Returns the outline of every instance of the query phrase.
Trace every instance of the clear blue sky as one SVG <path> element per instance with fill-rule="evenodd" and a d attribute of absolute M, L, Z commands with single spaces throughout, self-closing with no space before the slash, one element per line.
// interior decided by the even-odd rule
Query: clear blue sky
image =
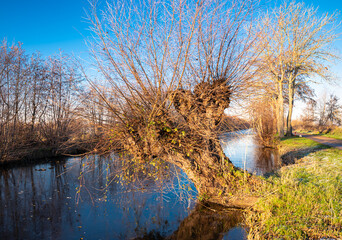
<path fill-rule="evenodd" d="M 6 38 L 10 43 L 15 42 L 22 42 L 24 49 L 28 52 L 40 51 L 44 55 L 50 55 L 56 53 L 61 49 L 66 53 L 72 53 L 86 57 L 87 55 L 87 49 L 83 38 L 89 36 L 88 25 L 85 19 L 85 9 L 89 9 L 89 4 L 87 0 L 0 0 L 0 40 Z M 320 14 L 326 12 L 331 13 L 337 10 L 342 12 L 342 0 L 304 0 L 308 5 L 312 4 L 319 7 Z M 342 81 L 340 80 L 340 87 L 336 86 L 322 85 L 315 87 L 318 96 L 326 90 L 328 93 L 332 92 L 338 95 L 342 102 Z M 340 59 L 336 66 L 332 68 L 338 77 L 342 78 L 342 64 Z M 342 55 L 342 35 L 335 44 L 336 51 Z M 275 2 L 279 3 L 283 0 L 268 0 L 273 6 Z M 342 21 L 341 14 L 338 21 Z"/>
<path fill-rule="evenodd" d="M 73 51 L 77 52 L 85 50 L 84 39 L 82 35 L 90 35 L 87 30 L 88 26 L 85 19 L 85 9 L 89 9 L 89 4 L 87 0 L 0 0 L 0 39 L 6 38 L 10 42 L 22 42 L 25 49 L 29 51 L 38 50 L 45 54 L 56 52 L 59 48 L 67 52 Z M 305 0 L 306 3 L 311 4 L 311 3 L 320 8 L 321 12 L 332 12 L 336 10 L 342 10 L 342 0 Z M 278 4 L 282 0 L 277 0 Z M 342 22 L 342 17 L 339 18 Z M 273 3 L 276 1 L 269 1 Z"/>
<path fill-rule="evenodd" d="M 23 48 L 29 52 L 37 50 L 44 55 L 49 55 L 55 53 L 60 49 L 67 53 L 75 52 L 76 53 L 84 52 L 86 50 L 82 34 L 90 34 L 86 30 L 88 25 L 84 19 L 85 15 L 84 9 L 89 7 L 87 0 L 0 0 L 0 40 L 6 38 L 9 43 L 18 42 L 23 42 Z"/>

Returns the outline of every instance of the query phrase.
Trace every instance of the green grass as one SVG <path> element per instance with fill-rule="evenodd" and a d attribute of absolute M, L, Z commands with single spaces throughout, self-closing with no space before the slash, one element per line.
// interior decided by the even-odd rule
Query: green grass
<path fill-rule="evenodd" d="M 342 238 L 342 151 L 335 149 L 325 149 L 311 154 L 301 160 L 296 164 L 281 168 L 277 174 L 268 178 L 261 191 L 261 198 L 255 206 L 253 211 L 249 211 L 246 215 L 246 223 L 250 230 L 249 239 L 312 239 L 325 237 Z M 294 146 L 316 146 L 312 142 L 305 140 L 287 139 L 283 141 L 285 145 Z"/>
<path fill-rule="evenodd" d="M 292 137 L 285 137 L 281 139 L 281 143 L 279 147 L 279 150 L 281 154 L 295 150 L 306 149 L 311 148 L 309 149 L 325 148 L 326 146 L 309 139 L 301 137 L 294 136 Z"/>

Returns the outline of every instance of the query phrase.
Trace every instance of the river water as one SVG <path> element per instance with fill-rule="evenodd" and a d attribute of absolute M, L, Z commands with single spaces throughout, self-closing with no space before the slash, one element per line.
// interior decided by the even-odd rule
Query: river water
<path fill-rule="evenodd" d="M 121 184 L 125 181 L 120 174 L 120 164 L 115 161 L 115 156 L 108 156 L 105 160 L 93 155 L 87 158 L 65 158 L 41 164 L 23 166 L 7 169 L 0 169 L 0 239 L 165 239 L 246 239 L 246 231 L 238 225 L 242 218 L 241 212 L 235 210 L 214 212 L 196 203 L 197 192 L 193 185 L 182 171 L 170 165 L 168 174 L 152 178 L 142 177 L 131 183 Z M 273 151 L 262 149 L 256 145 L 252 131 L 241 131 L 236 134 L 226 134 L 221 136 L 221 141 L 225 152 L 233 162 L 237 166 L 259 175 L 273 170 L 279 166 L 277 155 Z"/>
<path fill-rule="evenodd" d="M 263 175 L 279 168 L 281 164 L 280 157 L 277 151 L 273 149 L 268 148 L 264 148 L 258 144 L 252 129 L 247 130 L 243 130 L 236 132 L 226 133 L 221 136 L 221 144 L 223 148 L 224 152 L 237 167 L 244 169 L 251 173 L 258 175 Z"/>

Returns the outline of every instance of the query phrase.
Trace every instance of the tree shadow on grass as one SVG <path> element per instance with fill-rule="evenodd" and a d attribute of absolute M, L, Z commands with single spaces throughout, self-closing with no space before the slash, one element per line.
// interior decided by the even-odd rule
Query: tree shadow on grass
<path fill-rule="evenodd" d="M 330 147 L 325 145 L 321 145 L 313 148 L 312 147 L 297 149 L 290 151 L 286 153 L 281 156 L 282 164 L 283 165 L 288 165 L 296 163 L 297 160 L 302 158 L 312 153 L 326 149 L 332 148 Z"/>
<path fill-rule="evenodd" d="M 311 153 L 317 152 L 322 150 L 331 148 L 331 147 L 324 145 L 319 145 L 321 146 L 303 148 L 299 149 L 295 149 L 286 153 L 281 156 L 280 155 L 281 165 L 284 166 L 294 164 L 298 161 L 297 160 L 309 155 Z M 266 178 L 273 176 L 280 177 L 278 169 L 277 169 L 270 172 L 265 173 L 263 176 Z"/>

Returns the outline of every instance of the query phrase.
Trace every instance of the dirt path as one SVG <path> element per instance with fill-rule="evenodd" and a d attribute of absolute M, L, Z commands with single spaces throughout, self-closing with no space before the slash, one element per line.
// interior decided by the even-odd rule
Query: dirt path
<path fill-rule="evenodd" d="M 327 146 L 334 147 L 338 149 L 342 150 L 342 140 L 335 139 L 322 136 L 314 135 L 302 134 L 301 136 L 312 140 Z"/>

